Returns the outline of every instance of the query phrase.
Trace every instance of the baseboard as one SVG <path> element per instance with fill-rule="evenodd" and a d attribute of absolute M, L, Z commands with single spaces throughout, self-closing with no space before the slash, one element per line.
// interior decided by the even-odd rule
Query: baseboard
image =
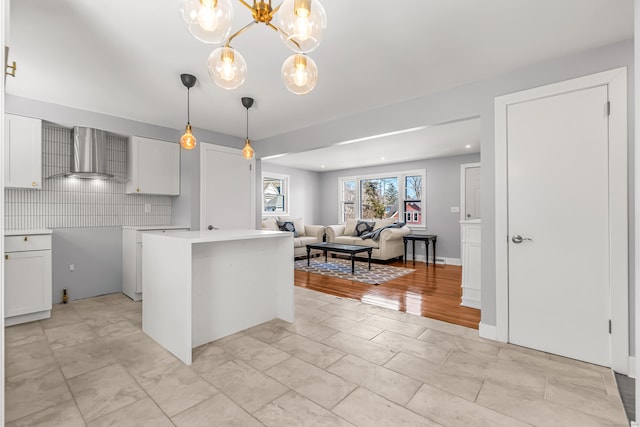
<path fill-rule="evenodd" d="M 490 325 L 480 322 L 479 327 L 479 335 L 480 337 L 496 341 L 497 339 L 497 327 L 494 325 Z"/>
<path fill-rule="evenodd" d="M 462 264 L 460 258 L 437 257 L 435 258 L 435 264 L 440 265 L 450 265 L 461 266 Z M 417 255 L 415 260 L 421 262 L 425 262 L 425 255 Z M 434 263 L 433 257 L 429 257 L 429 263 Z M 412 260 L 412 256 L 408 256 L 407 261 Z"/>
<path fill-rule="evenodd" d="M 28 322 L 47 319 L 51 317 L 51 309 L 43 311 L 9 317 L 4 319 L 4 326 L 10 326 Z"/>
<path fill-rule="evenodd" d="M 477 309 L 481 309 L 481 305 L 479 300 L 478 300 L 462 297 L 461 304 L 463 306 L 472 308 Z"/>
<path fill-rule="evenodd" d="M 628 372 L 628 376 L 635 379 L 636 377 L 636 363 L 634 355 L 629 357 Z"/>

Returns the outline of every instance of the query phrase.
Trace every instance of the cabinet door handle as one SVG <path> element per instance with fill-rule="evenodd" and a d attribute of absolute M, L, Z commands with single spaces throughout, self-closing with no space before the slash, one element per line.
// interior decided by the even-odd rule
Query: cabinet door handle
<path fill-rule="evenodd" d="M 28 236 L 25 236 L 24 239 L 25 242 L 28 241 Z"/>
<path fill-rule="evenodd" d="M 7 254 L 5 254 L 5 260 L 8 260 L 9 259 L 9 255 Z"/>
<path fill-rule="evenodd" d="M 37 182 L 33 181 L 32 182 L 32 187 L 33 187 L 37 186 Z"/>
<path fill-rule="evenodd" d="M 137 187 L 136 192 L 140 192 L 140 189 L 138 188 Z"/>

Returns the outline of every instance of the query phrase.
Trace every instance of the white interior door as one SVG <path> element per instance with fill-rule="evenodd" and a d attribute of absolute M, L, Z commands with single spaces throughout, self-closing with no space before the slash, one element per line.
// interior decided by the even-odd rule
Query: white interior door
<path fill-rule="evenodd" d="M 201 206 L 200 229 L 206 231 L 209 227 L 221 229 L 255 229 L 255 161 L 243 159 L 241 150 L 204 143 L 201 146 Z"/>
<path fill-rule="evenodd" d="M 609 194 L 607 86 L 604 85 L 511 104 L 507 109 L 508 197 L 508 220 L 509 342 L 601 365 L 610 366 L 611 356 L 609 329 L 610 309 L 609 264 Z"/>

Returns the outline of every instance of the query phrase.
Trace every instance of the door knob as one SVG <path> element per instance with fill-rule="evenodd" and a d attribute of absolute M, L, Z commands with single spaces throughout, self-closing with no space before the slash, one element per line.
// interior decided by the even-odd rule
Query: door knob
<path fill-rule="evenodd" d="M 217 230 L 220 228 L 216 227 L 215 227 L 211 225 L 210 224 L 207 228 L 209 229 L 207 230 L 215 230 L 213 229 Z"/>
<path fill-rule="evenodd" d="M 532 239 L 527 237 L 523 238 L 522 236 L 515 234 L 517 235 L 512 236 L 512 242 L 516 244 L 520 244 L 521 243 L 524 241 L 532 241 Z"/>

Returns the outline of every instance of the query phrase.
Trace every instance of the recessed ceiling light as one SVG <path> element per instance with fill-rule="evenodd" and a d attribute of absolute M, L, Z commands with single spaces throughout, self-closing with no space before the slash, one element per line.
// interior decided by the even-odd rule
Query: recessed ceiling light
<path fill-rule="evenodd" d="M 384 161 L 386 159 L 384 157 L 380 157 L 380 160 Z"/>
<path fill-rule="evenodd" d="M 325 165 L 321 165 L 321 168 L 325 168 Z"/>
<path fill-rule="evenodd" d="M 468 149 L 472 147 L 471 146 L 470 144 L 466 144 L 468 145 L 464 145 L 466 146 L 464 147 Z"/>
<path fill-rule="evenodd" d="M 335 144 L 336 145 L 345 145 L 353 143 L 381 138 L 407 133 L 419 131 L 427 128 L 429 126 L 420 126 L 418 127 L 412 128 L 396 131 L 369 136 L 350 140 L 343 141 Z"/>

